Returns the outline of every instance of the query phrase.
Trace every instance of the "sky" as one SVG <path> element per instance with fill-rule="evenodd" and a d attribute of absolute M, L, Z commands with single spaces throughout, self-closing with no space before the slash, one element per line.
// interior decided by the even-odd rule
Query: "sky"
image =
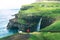
<path fill-rule="evenodd" d="M 20 8 L 22 4 L 29 4 L 35 2 L 35 0 L 0 0 L 0 9 L 15 9 Z"/>

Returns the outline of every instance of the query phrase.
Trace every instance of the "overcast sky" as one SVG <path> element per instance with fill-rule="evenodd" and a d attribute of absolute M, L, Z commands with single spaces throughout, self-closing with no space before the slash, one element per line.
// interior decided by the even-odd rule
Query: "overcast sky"
<path fill-rule="evenodd" d="M 0 0 L 0 9 L 14 9 L 21 8 L 19 7 L 23 4 L 29 4 L 33 2 L 35 2 L 35 0 Z"/>

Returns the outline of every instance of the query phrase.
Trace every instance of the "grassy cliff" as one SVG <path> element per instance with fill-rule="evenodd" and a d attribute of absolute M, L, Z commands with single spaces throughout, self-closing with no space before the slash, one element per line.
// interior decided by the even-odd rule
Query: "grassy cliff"
<path fill-rule="evenodd" d="M 18 14 L 17 15 L 17 19 L 18 17 L 17 21 L 18 23 L 28 25 L 27 27 L 30 27 L 37 26 L 38 23 L 41 17 L 43 20 L 41 26 L 42 29 L 40 30 L 45 31 L 46 30 L 47 31 L 51 31 L 49 30 L 54 31 L 52 30 L 56 31 L 60 30 L 59 28 L 60 28 L 59 24 L 60 26 L 60 3 L 51 3 L 53 2 L 49 3 L 45 3 L 41 2 L 43 3 L 35 3 L 28 5 L 26 5 L 22 6 L 22 7 Z"/>

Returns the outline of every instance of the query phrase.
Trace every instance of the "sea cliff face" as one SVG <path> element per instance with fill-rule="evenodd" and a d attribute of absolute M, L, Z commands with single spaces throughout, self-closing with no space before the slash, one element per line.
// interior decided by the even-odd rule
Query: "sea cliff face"
<path fill-rule="evenodd" d="M 31 32 L 36 31 L 38 23 L 39 23 L 40 18 L 42 18 L 41 25 L 41 29 L 45 28 L 49 26 L 53 23 L 58 19 L 60 18 L 58 18 L 60 14 L 58 13 L 60 12 L 58 7 L 60 7 L 58 4 L 60 3 L 55 4 L 57 3 L 34 3 L 30 5 L 23 6 L 18 13 L 19 14 L 15 14 L 15 18 L 10 20 L 7 26 L 8 29 L 12 29 L 17 28 L 18 30 L 22 30 L 22 31 L 26 32 L 27 29 L 30 29 Z M 51 4 L 52 4 L 52 5 L 51 6 Z M 54 8 L 53 9 L 53 7 L 54 7 Z"/>
<path fill-rule="evenodd" d="M 15 29 L 23 31 L 25 30 L 23 30 L 25 26 L 26 25 L 18 23 L 15 18 L 14 19 L 10 19 L 10 20 L 7 26 L 7 29 L 11 29 L 11 30 Z"/>
<path fill-rule="evenodd" d="M 30 29 L 31 32 L 36 31 L 37 27 L 38 24 L 41 17 L 39 16 L 33 16 L 31 17 L 30 15 L 30 19 L 28 18 L 24 18 L 22 19 L 28 22 L 26 24 L 22 24 L 18 22 L 17 23 L 17 18 L 11 19 L 8 24 L 7 27 L 9 29 L 18 29 L 18 30 L 26 32 L 27 29 Z M 48 26 L 53 23 L 55 19 L 46 17 L 42 17 L 41 29 L 46 27 L 47 26 Z"/>
<path fill-rule="evenodd" d="M 14 19 L 10 19 L 10 20 L 7 26 L 8 29 L 15 29 L 16 28 L 17 29 L 25 32 L 27 29 L 30 29 L 31 33 L 32 31 L 36 31 L 37 25 L 39 21 L 40 17 L 39 16 L 37 17 L 32 16 L 32 18 L 31 16 L 29 20 L 29 18 L 24 18 L 22 19 L 28 22 L 25 24 L 23 24 L 18 22 L 16 16 Z"/>

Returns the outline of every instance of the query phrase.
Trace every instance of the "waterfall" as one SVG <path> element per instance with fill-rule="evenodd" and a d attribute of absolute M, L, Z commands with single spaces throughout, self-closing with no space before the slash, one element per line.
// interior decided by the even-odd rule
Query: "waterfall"
<path fill-rule="evenodd" d="M 37 27 L 37 31 L 40 31 L 41 23 L 42 19 L 41 17 Z"/>

